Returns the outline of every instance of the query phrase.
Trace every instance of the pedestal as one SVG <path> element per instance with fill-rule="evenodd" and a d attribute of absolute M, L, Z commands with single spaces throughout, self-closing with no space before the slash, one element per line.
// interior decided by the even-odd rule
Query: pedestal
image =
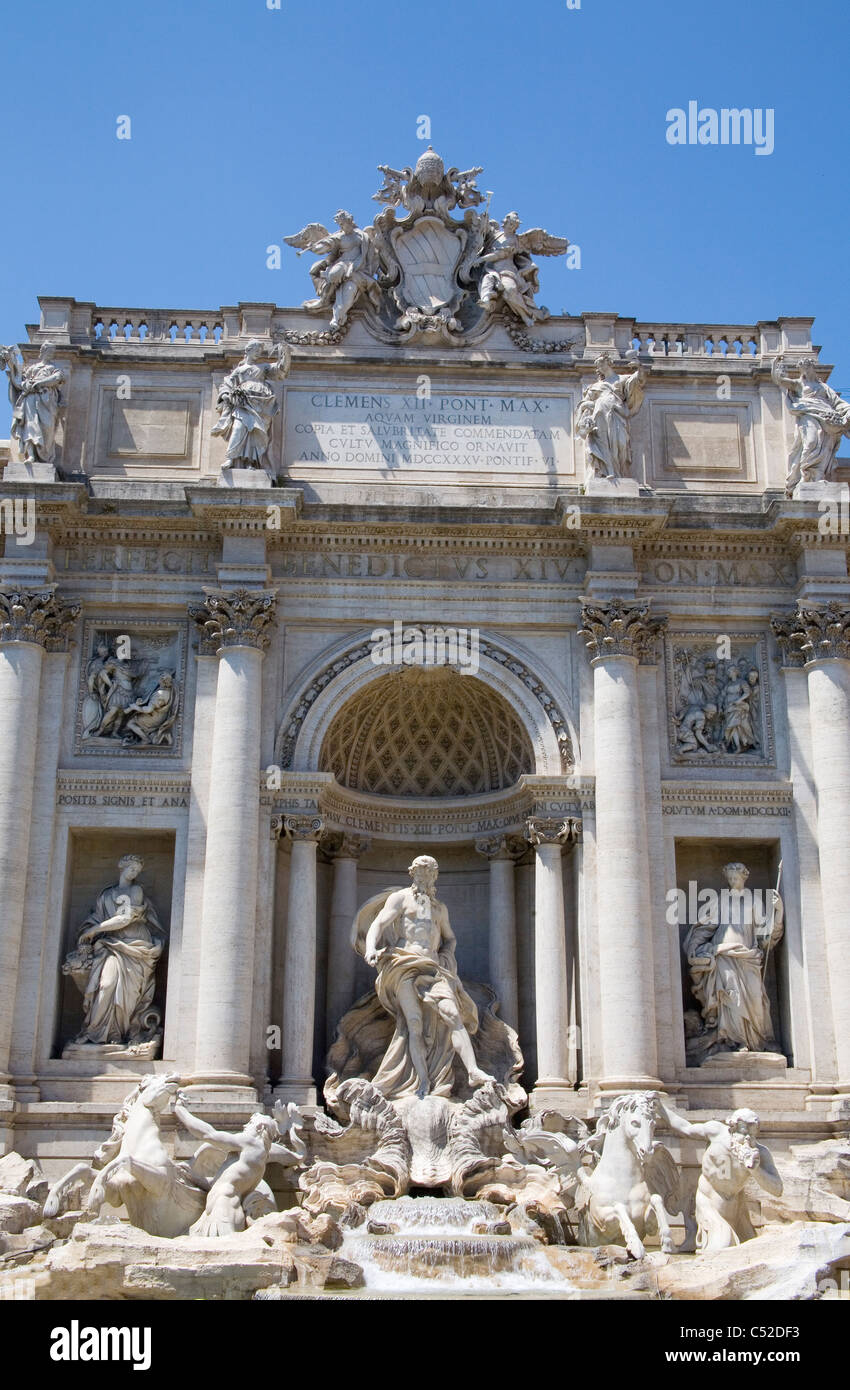
<path fill-rule="evenodd" d="M 217 483 L 218 487 L 236 489 L 270 489 L 273 485 L 271 476 L 264 469 L 230 468 L 223 468 Z"/>
<path fill-rule="evenodd" d="M 58 473 L 54 465 L 39 461 L 28 461 L 11 459 L 6 465 L 3 475 L 3 482 L 48 483 L 60 481 Z"/>
<path fill-rule="evenodd" d="M 587 496 L 638 498 L 640 492 L 638 480 L 631 478 L 607 478 L 592 476 L 586 480 L 584 491 Z"/>

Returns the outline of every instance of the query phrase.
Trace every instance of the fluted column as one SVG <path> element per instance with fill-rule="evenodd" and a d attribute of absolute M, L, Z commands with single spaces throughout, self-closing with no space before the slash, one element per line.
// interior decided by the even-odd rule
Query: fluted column
<path fill-rule="evenodd" d="M 56 598 L 54 585 L 39 591 L 0 590 L 0 1093 L 9 1081 L 9 1055 L 25 901 L 38 731 L 39 701 L 44 651 L 67 650 L 70 629 L 79 613 L 79 606 L 65 606 Z"/>
<path fill-rule="evenodd" d="M 329 928 L 326 995 L 327 1042 L 331 1043 L 341 1018 L 352 1005 L 357 956 L 351 940 L 351 927 L 358 908 L 357 864 L 360 857 L 369 850 L 370 842 L 368 838 L 355 835 L 343 834 L 336 837 L 327 853 L 333 857 L 333 881 Z"/>
<path fill-rule="evenodd" d="M 310 1105 L 316 1103 L 315 1085 L 312 1074 L 315 1013 L 317 902 L 317 846 L 324 828 L 322 819 L 317 815 L 287 815 L 284 819 L 284 831 L 291 844 L 284 964 L 284 988 L 282 1030 L 282 1074 L 274 1093 L 276 1099 Z"/>
<path fill-rule="evenodd" d="M 275 594 L 252 590 L 208 590 L 204 604 L 190 606 L 190 615 L 202 629 L 205 649 L 215 651 L 218 659 L 202 905 L 194 1084 L 213 1091 L 254 1088 L 249 1070 L 253 992 L 253 942 L 255 925 L 259 834 L 259 779 L 263 656 L 274 619 Z"/>
<path fill-rule="evenodd" d="M 850 855 L 847 841 L 850 822 L 850 606 L 834 601 L 819 606 L 799 604 L 796 614 L 773 616 L 772 625 L 786 666 L 804 667 L 807 676 L 812 750 L 812 765 L 817 803 L 817 833 L 826 958 L 838 1084 L 850 1088 Z"/>
<path fill-rule="evenodd" d="M 594 672 L 595 803 L 599 876 L 597 899 L 597 932 L 600 978 L 603 1075 L 598 1079 L 603 1090 L 658 1087 L 653 958 L 638 673 L 639 661 L 654 659 L 654 643 L 666 620 L 649 618 L 649 604 L 613 599 L 601 602 L 583 600 L 583 626 L 579 632 L 586 640 Z"/>
<path fill-rule="evenodd" d="M 518 1025 L 518 987 L 516 949 L 515 862 L 527 849 L 526 844 L 516 836 L 496 836 L 479 839 L 475 844 L 476 851 L 489 860 L 489 983 L 497 995 L 501 1017 L 515 1030 Z"/>
<path fill-rule="evenodd" d="M 526 823 L 526 839 L 535 847 L 535 1006 L 538 1071 L 535 1093 L 539 1101 L 541 1092 L 549 1093 L 548 1098 L 557 1099 L 557 1092 L 572 1088 L 574 1079 L 569 1076 L 570 1032 L 562 862 L 563 847 L 575 839 L 578 829 L 577 821 L 530 817 Z"/>

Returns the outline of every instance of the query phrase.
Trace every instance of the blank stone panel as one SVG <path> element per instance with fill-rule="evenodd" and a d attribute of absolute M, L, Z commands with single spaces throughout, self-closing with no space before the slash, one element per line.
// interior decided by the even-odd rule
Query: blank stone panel
<path fill-rule="evenodd" d="M 113 398 L 108 452 L 110 457 L 128 455 L 138 457 L 187 456 L 190 436 L 190 403 L 185 400 L 144 395 L 141 399 L 127 400 Z"/>
<path fill-rule="evenodd" d="M 96 475 L 157 478 L 185 477 L 187 473 L 199 474 L 201 448 L 202 386 L 174 388 L 162 382 L 141 386 L 129 372 L 128 398 L 118 389 L 122 384 L 116 376 L 99 383 L 94 453 L 90 471 Z"/>
<path fill-rule="evenodd" d="M 755 484 L 757 480 L 752 445 L 749 405 L 673 405 L 655 401 L 649 401 L 651 447 L 649 483 L 661 486 L 701 484 Z"/>

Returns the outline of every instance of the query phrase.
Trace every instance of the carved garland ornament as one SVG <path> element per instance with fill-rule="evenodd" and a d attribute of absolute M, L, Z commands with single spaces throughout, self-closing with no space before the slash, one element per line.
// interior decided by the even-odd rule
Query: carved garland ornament
<path fill-rule="evenodd" d="M 54 587 L 39 591 L 9 590 L 0 591 L 0 642 L 24 642 L 39 645 L 49 652 L 66 651 L 70 640 L 70 631 L 80 612 L 80 605 L 65 605 L 56 596 Z"/>
<path fill-rule="evenodd" d="M 570 771 L 574 765 L 573 749 L 566 720 L 556 701 L 549 691 L 524 663 L 482 637 L 479 641 L 479 653 L 503 666 L 521 681 L 534 696 L 542 707 L 556 735 L 563 771 Z M 296 743 L 304 720 L 315 701 L 335 677 L 356 663 L 370 656 L 373 650 L 373 643 L 368 638 L 339 657 L 325 667 L 302 693 L 292 712 L 280 744 L 279 766 L 284 769 L 291 769 Z"/>

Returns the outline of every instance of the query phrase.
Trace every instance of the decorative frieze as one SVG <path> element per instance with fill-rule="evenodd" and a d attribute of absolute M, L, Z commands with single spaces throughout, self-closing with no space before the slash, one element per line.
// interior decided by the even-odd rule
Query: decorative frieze
<path fill-rule="evenodd" d="M 819 606 L 799 604 L 796 613 L 771 615 L 771 624 L 778 643 L 783 667 L 803 667 L 815 661 L 827 658 L 839 658 L 850 659 L 850 606 L 836 599 Z"/>
<path fill-rule="evenodd" d="M 229 591 L 205 588 L 207 596 L 202 604 L 189 604 L 189 615 L 202 631 L 200 650 L 202 654 L 213 654 L 227 647 L 246 646 L 264 651 L 270 643 L 269 627 L 274 623 L 276 592 L 239 589 Z"/>
<path fill-rule="evenodd" d="M 80 605 L 65 605 L 56 595 L 54 585 L 43 590 L 35 591 L 7 589 L 0 591 L 0 642 L 24 642 L 39 645 L 49 652 L 68 651 L 70 632 L 80 612 Z"/>
<path fill-rule="evenodd" d="M 793 790 L 790 784 L 712 782 L 699 783 L 669 782 L 662 783 L 662 812 L 664 816 L 739 818 L 790 818 L 793 805 Z"/>
<path fill-rule="evenodd" d="M 584 638 L 593 664 L 614 657 L 632 657 L 644 664 L 652 664 L 656 658 L 656 642 L 666 626 L 667 618 L 663 616 L 650 617 L 650 601 L 634 602 L 615 597 L 602 603 L 582 600 L 582 624 L 577 634 Z"/>

